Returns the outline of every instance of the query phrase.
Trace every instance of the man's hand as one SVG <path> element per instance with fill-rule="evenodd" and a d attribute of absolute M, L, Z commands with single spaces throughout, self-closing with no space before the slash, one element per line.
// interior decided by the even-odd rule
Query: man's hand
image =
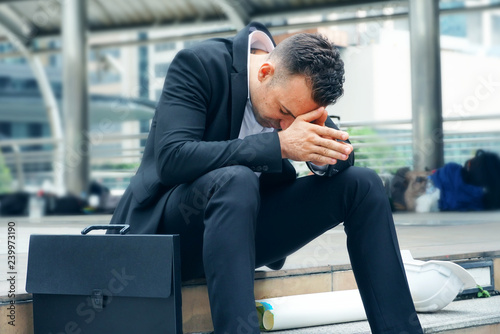
<path fill-rule="evenodd" d="M 341 160 L 346 160 L 353 149 L 351 145 L 345 142 L 349 137 L 347 133 L 327 127 L 324 124 L 328 116 L 327 112 L 324 107 L 320 108 L 298 116 L 288 128 L 279 132 L 278 134 L 280 141 L 282 157 L 297 161 L 309 161 L 319 166 L 327 164 L 335 164 L 339 158 Z"/>

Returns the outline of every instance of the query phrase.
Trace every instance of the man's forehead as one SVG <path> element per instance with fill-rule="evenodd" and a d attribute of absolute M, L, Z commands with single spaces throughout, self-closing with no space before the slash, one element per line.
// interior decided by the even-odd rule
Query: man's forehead
<path fill-rule="evenodd" d="M 284 97 L 281 104 L 284 110 L 285 111 L 295 116 L 295 117 L 309 111 L 314 110 L 320 107 L 312 98 L 312 93 L 309 87 L 304 85 L 290 85 L 285 92 L 286 95 Z"/>

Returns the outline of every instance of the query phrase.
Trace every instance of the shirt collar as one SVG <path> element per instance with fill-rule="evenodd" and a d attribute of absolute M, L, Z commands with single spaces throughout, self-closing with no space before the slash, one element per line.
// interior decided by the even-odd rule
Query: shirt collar
<path fill-rule="evenodd" d="M 248 95 L 248 99 L 250 98 L 249 87 L 250 63 L 250 57 L 251 49 L 258 49 L 263 50 L 267 52 L 271 52 L 274 48 L 274 44 L 267 34 L 261 31 L 257 30 L 249 34 L 248 43 L 248 48 L 247 52 L 248 56 L 247 65 Z"/>

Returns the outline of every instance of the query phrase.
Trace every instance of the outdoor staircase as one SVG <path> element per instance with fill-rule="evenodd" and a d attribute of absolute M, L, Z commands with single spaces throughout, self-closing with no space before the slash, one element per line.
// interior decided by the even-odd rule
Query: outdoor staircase
<path fill-rule="evenodd" d="M 349 264 L 341 264 L 348 263 L 346 253 L 342 254 L 344 233 L 340 229 L 316 240 L 288 258 L 283 270 L 273 271 L 258 267 L 255 282 L 255 298 L 259 299 L 322 292 L 356 289 L 356 284 Z M 491 286 L 498 290 L 500 286 L 500 246 L 497 242 L 500 228 L 500 211 L 497 215 L 479 217 L 477 224 L 469 229 L 457 222 L 459 218 L 468 219 L 464 214 L 449 216 L 450 224 L 455 224 L 451 230 L 470 239 L 460 240 L 455 236 L 448 245 L 438 244 L 437 234 L 443 233 L 439 240 L 446 238 L 452 238 L 448 229 L 442 231 L 435 227 L 440 224 L 433 215 L 426 218 L 433 224 L 428 230 L 428 235 L 423 235 L 424 229 L 416 231 L 399 226 L 400 242 L 415 250 L 414 257 L 421 260 L 446 260 L 458 263 L 465 267 L 485 263 L 490 266 L 491 278 Z M 0 334 L 33 334 L 33 312 L 31 295 L 25 292 L 26 263 L 29 234 L 78 234 L 82 227 L 109 221 L 109 216 L 98 219 L 94 217 L 80 217 L 71 219 L 67 217 L 49 218 L 51 222 L 33 223 L 17 219 L 19 225 L 17 262 L 19 267 L 16 285 L 16 305 L 15 326 L 8 325 L 11 299 L 8 295 L 9 284 L 3 274 L 0 278 Z M 495 296 L 492 292 L 493 297 L 456 300 L 438 312 L 418 315 L 426 333 L 470 334 L 500 334 L 500 296 Z M 211 333 L 212 327 L 206 284 L 203 279 L 184 282 L 182 289 L 182 304 L 184 333 Z M 355 322 L 280 331 L 275 333 L 313 334 L 318 333 L 371 333 L 367 321 Z M 471 233 L 478 228 L 484 237 L 480 246 L 482 251 L 473 251 L 470 240 L 478 238 Z M 417 216 L 406 215 L 398 218 L 401 224 L 424 224 L 415 220 Z M 424 248 L 431 254 L 441 254 L 434 256 L 419 256 Z M 0 261 L 6 264 L 7 255 L 0 251 Z M 328 249 L 329 245 L 340 245 L 335 249 Z M 337 263 L 333 265 L 325 265 L 326 262 Z M 457 252 L 457 247 L 463 251 Z"/>
<path fill-rule="evenodd" d="M 256 299 L 260 299 L 303 294 L 354 289 L 357 288 L 350 265 L 339 265 L 311 268 L 256 272 L 255 295 Z M 493 296 L 489 298 L 482 298 L 466 299 L 464 294 L 442 310 L 434 313 L 418 313 L 425 333 L 476 334 L 500 334 L 500 296 Z M 185 282 L 182 290 L 184 333 L 210 333 L 212 329 L 212 323 L 210 317 L 210 310 L 206 286 L 203 280 Z M 277 333 L 294 333 L 298 334 L 315 333 L 337 333 L 341 334 L 370 333 L 370 329 L 367 321 L 354 322 L 289 330 L 273 331 Z M 493 261 L 496 286 L 500 286 L 500 251 Z M 472 259 L 455 256 L 454 261 L 462 264 L 471 261 L 476 262 L 482 259 L 481 253 Z M 431 258 L 435 260 L 450 260 L 441 258 Z M 489 258 L 493 254 L 484 254 Z"/>

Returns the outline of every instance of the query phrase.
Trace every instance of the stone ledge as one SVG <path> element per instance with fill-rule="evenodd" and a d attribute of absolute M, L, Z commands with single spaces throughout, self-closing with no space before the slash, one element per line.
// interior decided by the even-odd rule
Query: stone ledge
<path fill-rule="evenodd" d="M 488 258 L 500 258 L 500 249 L 495 251 L 489 251 L 475 252 L 455 254 L 444 256 L 439 256 L 421 257 L 417 259 L 419 260 L 426 261 L 430 260 L 434 260 L 455 261 L 453 262 L 462 261 L 467 261 L 483 259 Z"/>
<path fill-rule="evenodd" d="M 337 291 L 357 288 L 350 264 L 345 265 L 325 266 L 313 268 L 302 268 L 273 271 L 264 270 L 256 272 L 255 279 L 255 298 L 260 299 L 319 292 Z M 185 282 L 183 289 L 183 315 L 184 329 L 186 333 L 210 332 L 212 328 L 208 298 L 204 280 Z M 491 252 L 479 252 L 448 256 L 437 256 L 421 260 L 444 260 L 457 262 L 468 261 L 473 261 L 481 259 L 493 259 L 495 271 L 494 279 L 497 290 L 500 286 L 500 250 Z M 198 285 L 198 291 L 203 290 L 203 294 L 197 296 L 190 293 L 189 296 L 185 296 L 185 290 Z M 206 308 L 205 313 L 200 309 L 200 305 Z M 343 331 L 334 331 L 339 333 Z"/>
<path fill-rule="evenodd" d="M 500 297 L 493 297 L 481 299 L 473 299 L 453 302 L 442 310 L 434 313 L 419 313 L 419 318 L 424 329 L 424 333 L 471 334 L 487 334 L 499 333 L 500 325 Z M 366 334 L 371 332 L 367 321 L 354 322 L 305 328 L 277 331 L 273 333 L 282 334 L 320 334 L 324 333 L 361 334 Z M 495 331 L 488 331 L 491 329 Z"/>
<path fill-rule="evenodd" d="M 33 312 L 32 303 L 31 299 L 21 302 L 16 302 L 15 307 L 15 326 L 10 325 L 8 321 L 11 321 L 10 316 L 9 304 L 0 304 L 0 333 L 5 334 L 33 334 Z"/>
<path fill-rule="evenodd" d="M 357 288 L 350 265 L 330 265 L 311 268 L 301 268 L 272 271 L 260 267 L 255 276 L 255 293 L 256 299 L 270 298 L 282 296 L 353 289 Z M 183 283 L 182 292 L 184 333 L 191 333 L 210 332 L 212 328 L 206 283 L 204 279 L 187 281 Z M 493 259 L 495 276 L 494 275 L 496 289 L 500 288 L 500 251 L 488 252 L 482 252 L 468 253 L 457 255 L 429 257 L 421 260 L 450 260 L 456 262 L 484 259 Z M 16 302 L 19 306 L 24 302 L 23 310 L 18 319 L 25 319 L 26 326 L 32 326 L 32 315 L 31 294 L 22 293 L 16 296 Z M 3 315 L 10 300 L 6 296 L 0 297 L 0 314 Z M 16 333 L 9 328 L 0 323 L 0 332 L 5 334 Z M 485 318 L 478 318 L 478 324 L 484 325 Z M 490 323 L 496 326 L 498 322 L 494 316 Z M 358 323 L 350 323 L 349 327 L 357 328 Z M 432 333 L 436 332 L 442 329 L 436 328 Z M 25 331 L 21 333 L 32 333 L 32 331 Z M 471 319 L 471 326 L 476 326 Z M 303 333 L 313 333 L 311 332 L 299 332 Z M 334 325 L 340 326 L 345 324 Z"/>

